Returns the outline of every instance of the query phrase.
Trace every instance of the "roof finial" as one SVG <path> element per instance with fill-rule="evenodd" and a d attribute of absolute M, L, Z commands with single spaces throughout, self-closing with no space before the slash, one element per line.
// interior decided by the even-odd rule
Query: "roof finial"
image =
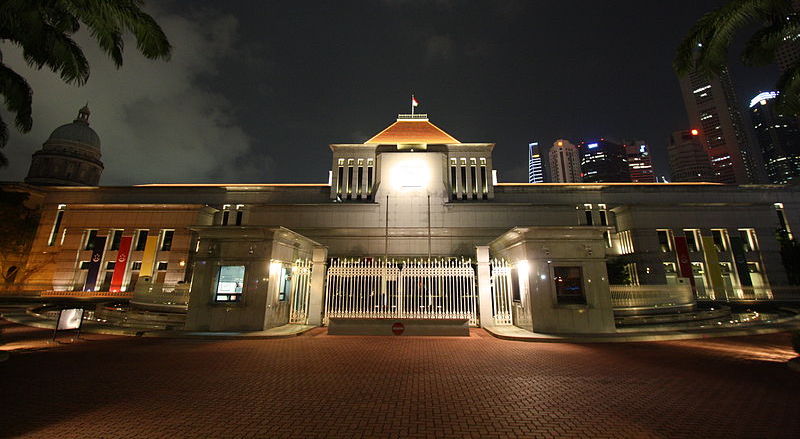
<path fill-rule="evenodd" d="M 89 117 L 91 113 L 91 112 L 88 106 L 88 100 L 85 105 L 79 110 L 78 117 L 75 121 L 76 122 L 82 122 L 88 124 L 89 122 Z"/>

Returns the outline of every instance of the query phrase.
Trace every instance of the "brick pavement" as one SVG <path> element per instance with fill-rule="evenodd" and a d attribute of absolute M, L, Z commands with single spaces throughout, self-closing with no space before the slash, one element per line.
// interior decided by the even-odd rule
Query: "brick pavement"
<path fill-rule="evenodd" d="M 787 369 L 783 361 L 793 356 L 786 334 L 725 339 L 625 344 L 547 344 L 500 341 L 477 329 L 468 338 L 332 337 L 320 328 L 300 337 L 277 340 L 203 341 L 90 336 L 72 345 L 44 345 L 48 331 L 24 329 L 2 322 L 6 341 L 19 344 L 38 337 L 37 348 L 14 351 L 10 360 L 0 364 L 0 437 L 110 438 L 277 437 L 315 438 L 348 437 L 420 438 L 427 437 L 499 438 L 518 437 L 800 437 L 800 375 Z"/>

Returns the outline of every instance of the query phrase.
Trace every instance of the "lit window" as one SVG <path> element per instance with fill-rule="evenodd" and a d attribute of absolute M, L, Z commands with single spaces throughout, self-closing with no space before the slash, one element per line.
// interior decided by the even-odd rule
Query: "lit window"
<path fill-rule="evenodd" d="M 172 244 L 174 235 L 174 230 L 163 230 L 161 238 L 161 251 L 171 251 Z"/>
<path fill-rule="evenodd" d="M 240 302 L 243 290 L 245 270 L 245 266 L 236 265 L 238 266 L 221 266 L 219 269 L 216 289 L 215 294 L 215 301 L 220 302 Z"/>

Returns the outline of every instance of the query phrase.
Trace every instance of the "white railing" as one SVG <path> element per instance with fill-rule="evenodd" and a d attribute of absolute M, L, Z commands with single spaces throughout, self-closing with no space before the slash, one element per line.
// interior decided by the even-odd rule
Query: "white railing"
<path fill-rule="evenodd" d="M 785 295 L 782 293 L 789 292 L 792 296 L 797 296 L 797 287 L 791 287 L 786 288 L 778 287 L 737 287 L 726 286 L 723 291 L 716 292 L 713 288 L 707 287 L 702 289 L 698 288 L 698 299 L 703 300 L 734 301 L 738 301 L 743 300 L 747 301 L 752 300 L 774 300 L 773 290 L 780 296 Z"/>
<path fill-rule="evenodd" d="M 511 267 L 505 260 L 494 259 L 491 264 L 491 275 L 492 273 L 491 285 L 494 325 L 503 326 L 513 325 L 512 304 L 513 306 Z"/>
<path fill-rule="evenodd" d="M 289 323 L 296 324 L 308 324 L 308 314 L 310 295 L 311 275 L 312 267 L 311 260 L 297 260 L 292 267 L 291 305 Z"/>
<path fill-rule="evenodd" d="M 641 285 L 633 286 L 611 285 L 610 289 L 613 307 L 616 309 L 647 308 L 652 309 L 661 308 L 688 306 L 694 304 L 694 296 L 690 285 Z"/>
<path fill-rule="evenodd" d="M 436 259 L 429 260 L 388 261 L 378 260 L 332 260 L 327 273 L 325 323 L 331 318 L 362 318 L 366 319 L 389 318 L 445 319 L 466 318 L 472 326 L 477 326 L 477 299 L 475 291 L 475 273 L 470 261 Z"/>

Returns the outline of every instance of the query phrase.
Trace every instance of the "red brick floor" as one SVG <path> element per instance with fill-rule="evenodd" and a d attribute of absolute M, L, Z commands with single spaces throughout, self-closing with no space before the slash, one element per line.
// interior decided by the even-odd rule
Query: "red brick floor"
<path fill-rule="evenodd" d="M 710 437 L 800 438 L 800 375 L 787 369 L 785 361 L 793 356 L 787 335 L 672 342 L 623 344 L 546 344 L 500 341 L 477 329 L 468 338 L 334 337 L 319 329 L 300 337 L 276 340 L 202 341 L 86 336 L 88 340 L 66 345 L 46 345 L 47 332 L 2 323 L 4 350 L 15 349 L 10 359 L 0 364 L 0 436 L 76 438 L 292 437 L 299 438 L 357 437 L 450 437 L 491 438 L 526 437 Z"/>

